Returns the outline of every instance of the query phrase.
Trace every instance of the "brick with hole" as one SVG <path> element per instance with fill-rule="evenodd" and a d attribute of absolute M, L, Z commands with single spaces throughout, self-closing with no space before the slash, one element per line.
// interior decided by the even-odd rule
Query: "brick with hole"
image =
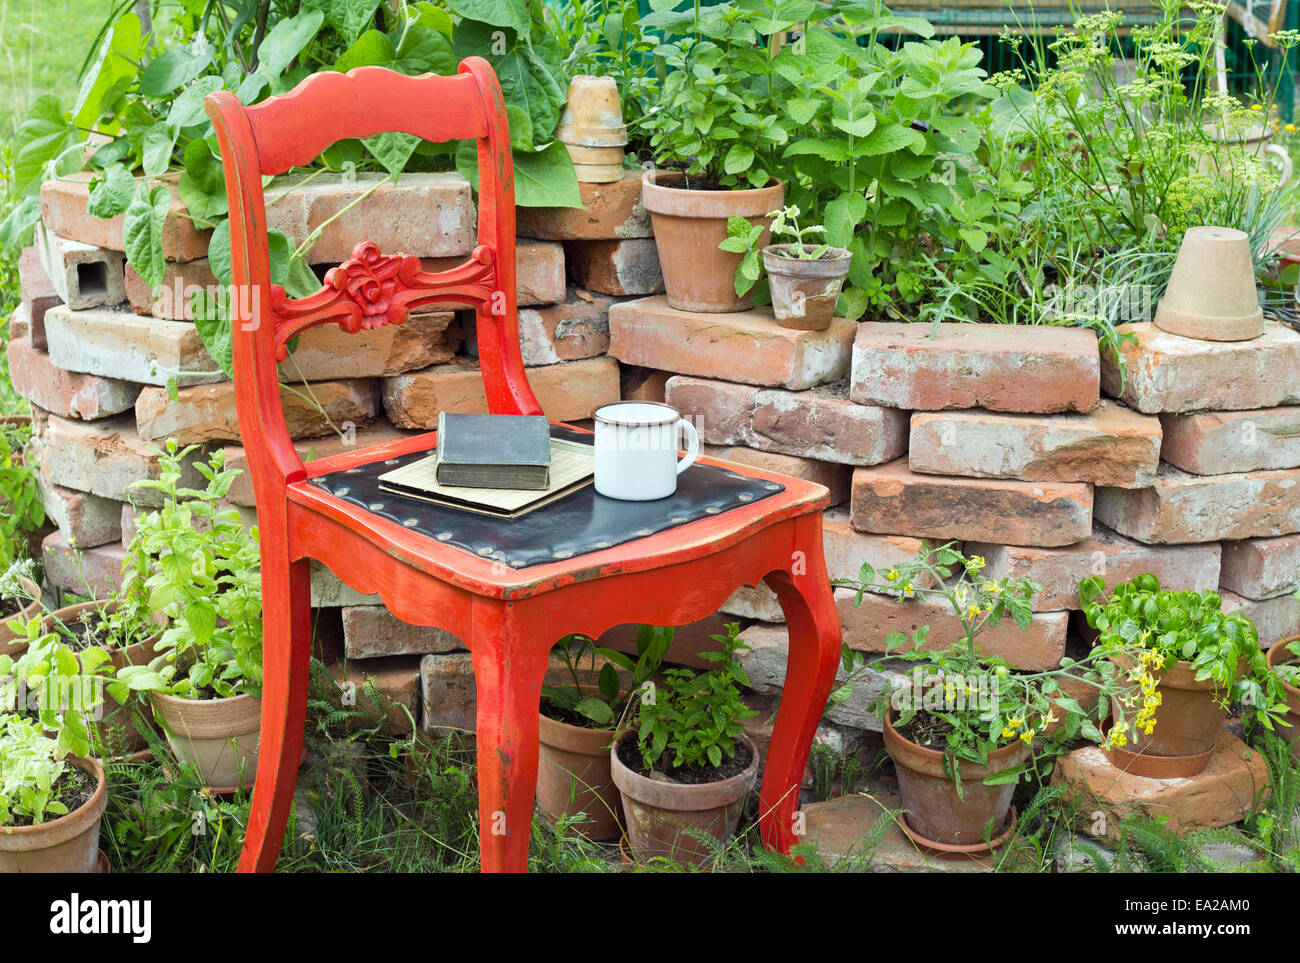
<path fill-rule="evenodd" d="M 37 246 L 43 268 L 56 294 L 70 309 L 77 310 L 118 305 L 126 301 L 124 274 L 125 260 L 122 253 L 57 236 L 37 225 Z"/>

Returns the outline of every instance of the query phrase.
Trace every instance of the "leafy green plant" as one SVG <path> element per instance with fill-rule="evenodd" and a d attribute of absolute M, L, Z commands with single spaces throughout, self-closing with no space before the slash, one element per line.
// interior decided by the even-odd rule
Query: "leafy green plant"
<path fill-rule="evenodd" d="M 1217 703 L 1226 706 L 1232 699 L 1241 702 L 1244 717 L 1270 731 L 1285 714 L 1285 695 L 1279 679 L 1268 670 L 1253 622 L 1239 612 L 1222 612 L 1222 598 L 1215 592 L 1174 591 L 1162 589 L 1156 575 L 1144 574 L 1119 584 L 1107 595 L 1104 580 L 1094 575 L 1080 582 L 1079 595 L 1089 625 L 1100 632 L 1093 652 L 1123 662 L 1145 664 L 1152 675 L 1171 669 L 1178 662 L 1188 662 L 1196 680 L 1212 682 Z M 1156 722 L 1157 705 L 1148 694 L 1143 709 L 1131 725 L 1149 733 Z M 1123 728 L 1122 703 L 1115 706 L 1117 727 Z M 1238 676 L 1238 666 L 1244 660 L 1246 669 Z"/>
<path fill-rule="evenodd" d="M 543 686 L 542 704 L 553 718 L 590 728 L 608 728 L 619 718 L 627 701 L 637 696 L 642 686 L 660 667 L 674 636 L 673 628 L 641 625 L 637 634 L 637 656 L 635 661 L 617 650 L 596 646 L 594 640 L 580 634 L 565 635 L 552 650 L 560 656 L 572 681 L 558 686 Z M 626 689 L 617 674 L 620 667 L 631 675 Z M 599 670 L 595 668 L 597 656 L 606 660 Z"/>
<path fill-rule="evenodd" d="M 14 561 L 27 553 L 27 536 L 41 527 L 45 519 L 44 507 L 40 497 L 35 470 L 22 458 L 23 448 L 30 433 L 29 426 L 1 425 L 0 430 L 0 569 L 7 570 Z"/>
<path fill-rule="evenodd" d="M 24 824 L 38 824 L 67 814 L 70 810 L 58 797 L 64 774 L 73 771 L 73 767 L 63 762 L 56 741 L 43 734 L 39 724 L 15 715 L 0 715 L 0 827 L 12 826 L 21 819 Z"/>
<path fill-rule="evenodd" d="M 206 461 L 193 462 L 207 483 L 201 490 L 181 487 L 182 466 L 196 446 L 180 449 L 171 438 L 160 453 L 159 479 L 135 482 L 135 487 L 162 492 L 162 507 L 140 514 L 125 568 L 128 581 L 147 594 L 150 609 L 171 619 L 155 648 L 164 653 L 150 666 L 126 666 L 118 677 L 136 686 L 191 699 L 226 698 L 241 694 L 260 695 L 262 672 L 262 603 L 259 548 L 255 529 L 246 528 L 237 509 L 219 507 L 239 471 L 224 467 L 224 452 L 217 448 Z"/>
<path fill-rule="evenodd" d="M 701 658 L 714 664 L 714 668 L 698 673 L 688 669 L 674 668 L 665 671 L 665 681 L 650 698 L 634 701 L 641 759 L 647 771 L 680 769 L 686 767 L 716 769 L 735 755 L 737 737 L 744 733 L 743 720 L 757 715 L 742 700 L 739 686 L 748 686 L 747 676 L 734 655 L 749 648 L 739 634 L 739 623 L 731 623 L 726 626 L 726 635 L 713 635 L 713 639 L 722 644 L 722 651 L 700 653 Z"/>
<path fill-rule="evenodd" d="M 762 276 L 761 252 L 757 246 L 763 230 L 763 225 L 753 225 L 744 217 L 732 214 L 728 219 L 728 236 L 718 245 L 721 250 L 742 255 L 735 274 L 735 288 L 738 295 L 746 294 Z M 828 244 L 814 245 L 804 239 L 806 234 L 824 233 L 825 229 L 822 225 L 810 225 L 800 228 L 797 220 L 801 212 L 797 206 L 789 205 L 765 215 L 773 219 L 770 230 L 774 237 L 784 235 L 794 239 L 781 250 L 775 251 L 776 256 L 802 260 L 815 260 L 823 257 L 830 248 Z"/>

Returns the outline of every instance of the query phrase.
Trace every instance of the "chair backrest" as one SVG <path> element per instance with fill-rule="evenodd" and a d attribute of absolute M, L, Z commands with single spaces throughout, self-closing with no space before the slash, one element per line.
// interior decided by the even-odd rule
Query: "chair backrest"
<path fill-rule="evenodd" d="M 436 302 L 458 302 L 475 308 L 480 363 L 489 410 L 494 413 L 541 414 L 523 368 L 516 317 L 515 224 L 513 169 L 504 102 L 496 76 L 485 59 L 471 56 L 461 63 L 457 76 L 407 76 L 377 66 L 311 76 L 287 93 L 246 108 L 229 90 L 211 94 L 204 103 L 219 138 L 228 194 L 233 284 L 241 297 L 230 297 L 234 372 L 240 428 L 259 502 L 305 476 L 304 465 L 292 446 L 282 410 L 277 369 L 293 336 L 312 326 L 334 322 L 351 332 L 404 321 L 408 309 Z M 475 138 L 479 165 L 478 245 L 465 263 L 445 272 L 423 272 L 418 257 L 382 252 L 361 237 L 351 259 L 327 273 L 325 287 L 303 299 L 288 299 L 282 287 L 271 283 L 262 178 L 308 164 L 333 142 L 393 131 L 406 132 L 434 142 Z"/>

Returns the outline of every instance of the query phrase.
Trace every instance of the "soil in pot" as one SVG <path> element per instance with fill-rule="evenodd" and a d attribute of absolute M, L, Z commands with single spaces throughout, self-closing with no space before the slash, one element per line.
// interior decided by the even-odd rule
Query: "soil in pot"
<path fill-rule="evenodd" d="M 547 716 L 553 709 L 544 705 L 540 717 L 539 762 L 536 801 L 539 809 L 552 824 L 564 817 L 586 814 L 587 821 L 571 826 L 571 833 L 595 840 L 609 840 L 622 834 L 618 816 L 620 801 L 610 773 L 610 749 L 615 733 L 613 729 L 592 729 Z"/>
<path fill-rule="evenodd" d="M 724 843 L 733 836 L 748 794 L 755 784 L 759 760 L 756 746 L 746 735 L 737 738 L 735 754 L 718 769 L 691 767 L 672 769 L 664 759 L 651 771 L 646 771 L 636 744 L 636 733 L 632 730 L 619 736 L 611 754 L 611 774 L 620 792 L 632 850 L 639 861 L 663 856 L 685 865 L 704 866 L 712 857 L 714 849 L 706 840 L 710 837 Z"/>
<path fill-rule="evenodd" d="M 758 242 L 760 248 L 769 244 L 768 213 L 783 206 L 785 186 L 778 180 L 763 188 L 747 190 L 720 190 L 699 178 L 688 178 L 681 172 L 647 170 L 642 177 L 642 204 L 650 212 L 668 303 L 679 310 L 712 313 L 743 311 L 753 307 L 753 295 L 736 296 L 734 279 L 741 255 L 720 250 L 718 245 L 727 238 L 727 219 L 732 215 L 744 217 L 752 224 L 766 226 Z"/>
<path fill-rule="evenodd" d="M 1275 730 L 1290 743 L 1293 757 L 1300 761 L 1300 685 L 1282 680 L 1287 704 L 1286 720 L 1292 727 L 1277 726 Z M 1296 636 L 1277 642 L 1267 652 L 1267 663 L 1270 670 L 1276 673 L 1279 666 L 1300 664 L 1300 657 L 1296 657 L 1287 649 L 1287 645 L 1300 637 Z"/>
<path fill-rule="evenodd" d="M 96 760 L 67 756 L 68 767 L 59 782 L 59 800 L 69 807 L 69 814 L 36 825 L 27 820 L 0 830 L 0 873 L 92 873 L 98 870 L 100 822 L 107 802 L 106 781 L 103 766 Z"/>
<path fill-rule="evenodd" d="M 1008 822 L 1015 783 L 987 786 L 982 783 L 986 776 L 1022 765 L 1029 756 L 1030 747 L 1018 741 L 990 752 L 987 766 L 961 759 L 958 764 L 962 782 L 962 797 L 958 796 L 956 784 L 944 769 L 941 747 L 947 745 L 943 737 L 950 729 L 948 724 L 923 712 L 916 714 L 902 733 L 893 726 L 894 714 L 892 708 L 886 716 L 884 734 L 886 747 L 894 761 L 903 806 L 909 826 L 916 836 L 943 846 L 979 846 L 988 837 L 995 843 Z"/>
<path fill-rule="evenodd" d="M 833 319 L 836 304 L 851 262 L 851 256 L 846 249 L 829 248 L 818 258 L 800 258 L 791 254 L 796 245 L 772 245 L 762 250 L 764 266 L 768 276 L 774 315 L 779 326 L 801 330 L 826 330 Z"/>

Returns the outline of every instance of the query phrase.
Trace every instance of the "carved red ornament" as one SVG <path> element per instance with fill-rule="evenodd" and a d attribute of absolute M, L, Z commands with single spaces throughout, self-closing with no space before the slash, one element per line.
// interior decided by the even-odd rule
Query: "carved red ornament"
<path fill-rule="evenodd" d="M 353 334 L 358 330 L 376 328 L 388 323 L 401 324 L 405 319 L 405 311 L 391 312 L 392 299 L 399 286 L 399 278 L 408 287 L 413 287 L 420 270 L 419 260 L 413 256 L 381 254 L 377 245 L 368 241 L 357 245 L 353 258 L 330 270 L 325 277 L 325 284 L 345 293 L 360 310 L 360 318 L 350 318 L 344 326 Z"/>

